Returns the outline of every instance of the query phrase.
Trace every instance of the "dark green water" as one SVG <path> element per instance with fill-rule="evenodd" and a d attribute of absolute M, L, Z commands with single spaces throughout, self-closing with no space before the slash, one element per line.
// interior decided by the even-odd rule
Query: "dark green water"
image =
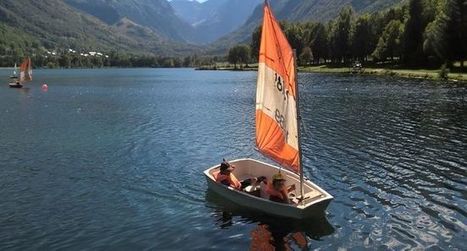
<path fill-rule="evenodd" d="M 195 71 L 190 69 L 107 69 L 103 70 L 35 70 L 33 83 L 21 90 L 8 89 L 7 78 L 10 71 L 0 69 L 0 77 L 5 83 L 0 86 L 0 250 L 54 250 L 58 249 L 159 250 L 248 250 L 273 245 L 278 248 L 336 250 L 340 248 L 356 250 L 391 249 L 426 249 L 463 250 L 467 245 L 467 176 L 467 87 L 417 80 L 337 75 L 300 74 L 301 110 L 304 122 L 303 149 L 306 175 L 334 196 L 324 219 L 295 222 L 270 217 L 239 209 L 208 191 L 202 171 L 226 158 L 250 157 L 265 160 L 254 148 L 254 113 L 256 72 Z M 50 86 L 47 92 L 41 90 L 40 86 L 44 81 Z"/>

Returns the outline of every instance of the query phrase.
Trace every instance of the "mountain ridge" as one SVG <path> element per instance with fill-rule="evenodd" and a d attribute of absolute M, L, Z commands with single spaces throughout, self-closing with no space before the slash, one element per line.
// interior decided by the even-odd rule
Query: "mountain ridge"
<path fill-rule="evenodd" d="M 191 2 L 195 6 L 209 6 L 211 11 L 206 17 L 210 22 L 193 19 L 191 24 L 186 21 L 180 20 L 171 4 L 163 0 L 45 0 L 38 1 L 31 0 L 1 0 L 0 5 L 0 21 L 6 34 L 13 32 L 21 34 L 17 36 L 12 35 L 8 38 L 17 41 L 24 37 L 32 41 L 29 46 L 48 48 L 63 48 L 116 51 L 140 54 L 156 54 L 160 56 L 182 56 L 198 54 L 205 54 L 208 49 L 212 55 L 225 55 L 228 48 L 239 43 L 250 43 L 252 31 L 261 23 L 262 15 L 261 0 L 249 1 L 250 6 L 242 5 L 242 0 L 209 0 L 203 3 Z M 298 21 L 316 20 L 309 16 L 314 14 L 317 19 L 327 20 L 334 17 L 340 10 L 343 4 L 350 4 L 359 13 L 375 11 L 405 1 L 403 0 L 311 0 L 307 1 L 285 0 L 274 0 L 271 5 L 277 18 L 281 20 Z M 215 42 L 208 45 L 199 46 L 194 43 L 205 44 L 209 41 L 214 40 L 219 34 L 216 27 L 220 27 L 227 33 Z M 242 26 L 230 33 L 233 28 L 224 23 L 230 18 L 239 18 L 234 21 Z M 251 15 L 240 18 L 234 10 L 240 5 L 243 9 L 242 14 L 251 11 Z M 4 36 L 0 41 L 11 54 L 12 48 L 8 41 L 2 41 Z M 182 3 L 187 0 L 174 0 L 173 4 L 177 2 Z M 21 43 L 17 42 L 22 47 L 26 46 Z"/>
<path fill-rule="evenodd" d="M 96 0 L 64 0 L 64 2 L 90 15 L 94 16 L 109 25 L 112 25 L 125 17 L 143 26 L 149 27 L 156 33 L 178 42 L 188 42 L 186 43 L 196 42 L 194 36 L 195 32 L 189 24 L 176 17 L 171 5 L 165 0 L 132 0 L 118 1 Z M 97 12 L 96 9 L 106 11 Z"/>

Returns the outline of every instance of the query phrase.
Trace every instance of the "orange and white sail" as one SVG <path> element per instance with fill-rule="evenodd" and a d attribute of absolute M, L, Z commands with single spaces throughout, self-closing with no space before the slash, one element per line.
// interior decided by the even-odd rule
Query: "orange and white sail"
<path fill-rule="evenodd" d="M 273 15 L 267 2 L 264 6 L 264 11 L 259 58 L 257 87 L 256 100 L 256 143 L 260 151 L 282 165 L 296 172 L 299 172 L 300 161 L 299 154 L 299 146 L 297 122 L 297 99 L 296 74 L 294 57 L 294 53 L 286 38 L 279 24 Z"/>
<path fill-rule="evenodd" d="M 24 59 L 20 66 L 20 71 L 19 82 L 24 82 L 31 81 L 32 79 L 32 67 L 31 60 L 29 57 Z"/>

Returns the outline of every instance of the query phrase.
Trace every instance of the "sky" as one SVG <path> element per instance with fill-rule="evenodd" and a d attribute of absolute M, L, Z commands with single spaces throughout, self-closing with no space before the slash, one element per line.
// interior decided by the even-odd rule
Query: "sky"
<path fill-rule="evenodd" d="M 201 3 L 202 3 L 204 2 L 208 0 L 195 0 Z M 173 0 L 169 0 L 167 1 L 171 1 Z"/>

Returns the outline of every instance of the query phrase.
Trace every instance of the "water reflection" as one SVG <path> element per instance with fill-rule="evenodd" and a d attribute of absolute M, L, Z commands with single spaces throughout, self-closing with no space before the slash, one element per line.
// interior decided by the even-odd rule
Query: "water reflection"
<path fill-rule="evenodd" d="M 250 250 L 307 250 L 313 246 L 312 240 L 319 240 L 323 237 L 333 233 L 334 229 L 327 220 L 324 214 L 311 219 L 303 220 L 296 220 L 272 216 L 262 213 L 243 208 L 211 191 L 207 189 L 206 196 L 206 206 L 212 208 L 213 212 L 212 215 L 215 220 L 215 225 L 222 230 L 227 230 L 236 223 L 245 223 L 251 225 L 255 225 L 255 228 L 248 234 L 251 241 L 250 246 Z"/>
<path fill-rule="evenodd" d="M 25 94 L 29 94 L 30 90 L 30 88 L 28 87 L 24 87 L 22 88 L 16 88 L 16 90 L 20 93 Z"/>
<path fill-rule="evenodd" d="M 251 233 L 251 241 L 250 250 L 292 250 L 290 249 L 308 250 L 309 237 L 303 232 L 292 232 L 284 231 L 283 229 L 274 227 L 270 225 L 260 223 Z"/>

